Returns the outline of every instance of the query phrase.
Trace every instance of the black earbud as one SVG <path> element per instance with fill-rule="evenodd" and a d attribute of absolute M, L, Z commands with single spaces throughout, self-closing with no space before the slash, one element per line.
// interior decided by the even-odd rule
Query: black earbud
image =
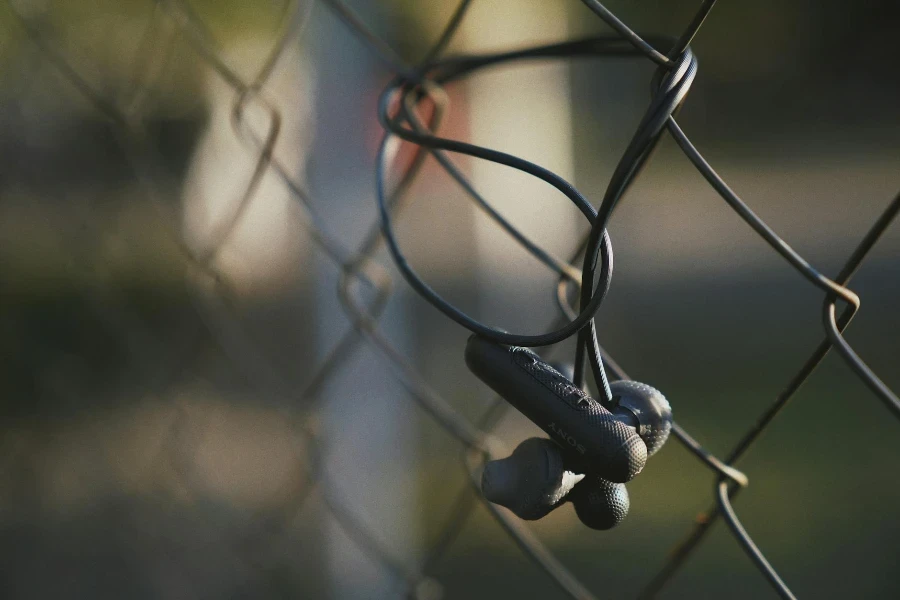
<path fill-rule="evenodd" d="M 566 502 L 572 502 L 578 517 L 586 526 L 600 530 L 610 529 L 623 520 L 629 510 L 629 497 L 624 484 L 609 482 L 596 475 L 574 473 L 566 463 L 567 453 L 552 440 L 540 438 L 529 438 L 521 443 L 510 457 L 487 462 L 484 468 L 481 486 L 484 497 L 491 502 L 507 508 L 524 520 L 536 520 L 545 516 Z"/>
<path fill-rule="evenodd" d="M 673 421 L 671 407 L 664 395 L 656 389 L 648 385 L 634 381 L 621 380 L 609 384 L 613 396 L 609 409 L 621 420 L 636 428 L 638 434 L 646 445 L 648 457 L 656 453 L 667 440 L 671 431 Z"/>
<path fill-rule="evenodd" d="M 485 465 L 482 477 L 482 494 L 490 501 L 508 508 L 521 518 L 527 520 L 539 519 L 558 507 L 576 484 L 584 478 L 584 474 L 576 474 L 566 469 L 562 452 L 558 445 L 548 439 L 530 438 L 521 443 L 508 458 L 490 461 Z"/>
<path fill-rule="evenodd" d="M 627 516 L 630 506 L 630 500 L 625 484 L 610 482 L 595 475 L 589 475 L 574 488 L 567 498 L 574 506 L 576 514 L 582 523 L 588 527 L 597 530 L 607 530 L 616 526 Z"/>
<path fill-rule="evenodd" d="M 505 506 L 522 518 L 531 520 L 543 517 L 567 499 L 572 502 L 581 521 L 593 529 L 608 529 L 619 523 L 629 511 L 629 497 L 624 485 L 642 470 L 648 457 L 658 451 L 668 438 L 672 425 L 671 407 L 662 393 L 648 385 L 630 381 L 619 381 L 611 384 L 612 400 L 602 403 L 591 397 L 528 348 L 501 345 L 473 334 L 466 346 L 466 362 L 471 371 L 550 436 L 554 443 L 534 438 L 522 443 L 509 458 L 486 463 L 481 489 L 489 501 Z"/>

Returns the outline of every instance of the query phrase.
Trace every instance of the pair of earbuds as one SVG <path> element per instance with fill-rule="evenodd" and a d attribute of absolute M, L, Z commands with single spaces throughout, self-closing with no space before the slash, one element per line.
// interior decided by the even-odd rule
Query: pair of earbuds
<path fill-rule="evenodd" d="M 571 502 L 581 522 L 592 529 L 604 530 L 612 528 L 625 518 L 631 504 L 624 484 L 641 472 L 648 458 L 658 451 L 667 440 L 672 427 L 671 407 L 662 393 L 647 384 L 624 380 L 611 383 L 612 399 L 606 402 L 596 400 L 528 348 L 503 345 L 474 334 L 468 340 L 465 352 L 466 364 L 473 373 L 525 416 L 549 435 L 550 439 L 530 438 L 521 443 L 508 458 L 486 462 L 482 477 L 482 493 L 488 501 L 505 507 L 524 520 L 540 519 L 566 502 Z"/>

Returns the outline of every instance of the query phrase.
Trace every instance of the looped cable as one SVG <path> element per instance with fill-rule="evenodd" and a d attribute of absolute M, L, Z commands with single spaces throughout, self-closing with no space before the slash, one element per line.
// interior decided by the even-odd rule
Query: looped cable
<path fill-rule="evenodd" d="M 609 285 L 612 269 L 606 269 L 607 278 L 599 283 L 598 289 L 604 291 L 595 295 L 578 317 L 561 328 L 550 333 L 535 335 L 512 334 L 483 324 L 473 319 L 448 302 L 422 280 L 409 264 L 400 248 L 393 231 L 392 218 L 385 201 L 386 160 L 385 156 L 387 136 L 380 146 L 376 158 L 376 192 L 385 240 L 399 270 L 410 285 L 421 295 L 450 318 L 473 332 L 503 344 L 534 347 L 554 344 L 566 339 L 583 327 L 599 309 Z M 529 161 L 501 152 L 458 141 L 437 137 L 415 128 L 406 128 L 398 123 L 399 109 L 391 116 L 392 105 L 401 104 L 401 99 L 408 91 L 409 82 L 397 77 L 383 92 L 379 101 L 379 119 L 386 131 L 403 139 L 434 150 L 446 150 L 480 158 L 511 167 L 535 176 L 549 183 L 568 197 L 589 221 L 593 222 L 595 210 L 573 186 L 557 175 Z M 611 246 L 605 244 L 602 254 L 603 264 L 611 265 Z"/>

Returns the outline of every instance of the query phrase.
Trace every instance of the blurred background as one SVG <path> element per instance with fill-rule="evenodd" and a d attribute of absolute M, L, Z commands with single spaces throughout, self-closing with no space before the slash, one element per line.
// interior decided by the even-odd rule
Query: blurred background
<path fill-rule="evenodd" d="M 323 379 L 317 375 L 352 327 L 337 294 L 342 271 L 329 247 L 351 258 L 377 220 L 372 159 L 381 136 L 375 102 L 393 73 L 325 4 L 191 0 L 16 0 L 0 5 L 0 591 L 4 598 L 365 598 L 409 595 L 405 573 L 425 569 L 420 598 L 559 597 L 553 582 L 524 555 L 474 496 L 461 462 L 462 446 L 416 406 L 384 351 L 352 334 L 336 366 Z M 813 265 L 832 276 L 900 187 L 900 92 L 894 38 L 900 24 L 900 5 L 890 1 L 763 1 L 716 5 L 693 45 L 701 67 L 678 121 L 702 153 L 746 202 Z M 713 452 L 723 456 L 770 404 L 822 337 L 821 296 L 733 213 L 667 137 L 616 212 L 610 227 L 617 268 L 598 322 L 602 343 L 633 377 L 664 390 L 681 425 Z M 735 506 L 748 531 L 799 597 L 897 597 L 900 438 L 892 417 L 837 356 L 830 356 L 740 465 L 752 482 Z M 648 101 L 651 63 L 631 59 L 519 64 L 486 70 L 448 88 L 452 104 L 442 133 L 534 160 L 566 178 L 596 204 Z M 540 333 L 556 318 L 555 277 L 489 221 L 433 162 L 428 162 L 395 224 L 413 266 L 439 291 L 482 321 L 517 332 Z M 632 512 L 620 528 L 602 534 L 583 528 L 567 506 L 529 527 L 599 597 L 631 597 L 651 578 L 697 515 L 711 505 L 714 476 L 679 445 L 670 442 L 631 485 Z M 381 247 L 374 257 L 394 282 L 378 329 L 449 404 L 475 423 L 492 400 L 490 392 L 467 372 L 461 355 L 468 334 L 411 292 Z M 516 48 L 607 31 L 596 16 L 575 0 L 475 0 L 447 52 L 456 54 Z M 847 339 L 888 385 L 900 388 L 900 227 L 893 227 L 878 244 L 850 286 L 863 300 Z M 453 157 L 482 193 L 528 235 L 559 256 L 568 256 L 588 227 L 567 200 L 546 185 L 504 167 Z M 662 596 L 762 598 L 772 592 L 721 523 Z M 455 1 L 347 0 L 347 5 L 409 63 L 423 56 L 455 9 Z M 638 31 L 678 35 L 696 9 L 695 1 L 610 1 L 607 7 Z M 425 561 L 462 497 L 473 509 L 439 560 Z M 509 449 L 539 430 L 510 410 L 494 432 Z M 266 139 L 274 139 L 274 162 L 259 162 Z"/>

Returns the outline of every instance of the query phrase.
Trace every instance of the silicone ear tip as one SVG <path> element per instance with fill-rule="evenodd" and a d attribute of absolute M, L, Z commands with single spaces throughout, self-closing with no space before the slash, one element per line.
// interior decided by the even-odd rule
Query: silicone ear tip
<path fill-rule="evenodd" d="M 516 485 L 516 474 L 513 469 L 502 460 L 486 462 L 482 473 L 481 486 L 484 497 L 491 502 L 500 505 L 506 506 L 513 500 L 512 495 L 515 491 Z"/>
<path fill-rule="evenodd" d="M 557 445 L 549 440 L 537 438 L 532 438 L 521 443 L 509 458 L 488 462 L 485 466 L 482 475 L 482 493 L 488 501 L 508 508 L 521 518 L 527 520 L 534 520 L 543 517 L 557 507 L 563 498 L 583 476 L 565 472 L 561 453 Z"/>

